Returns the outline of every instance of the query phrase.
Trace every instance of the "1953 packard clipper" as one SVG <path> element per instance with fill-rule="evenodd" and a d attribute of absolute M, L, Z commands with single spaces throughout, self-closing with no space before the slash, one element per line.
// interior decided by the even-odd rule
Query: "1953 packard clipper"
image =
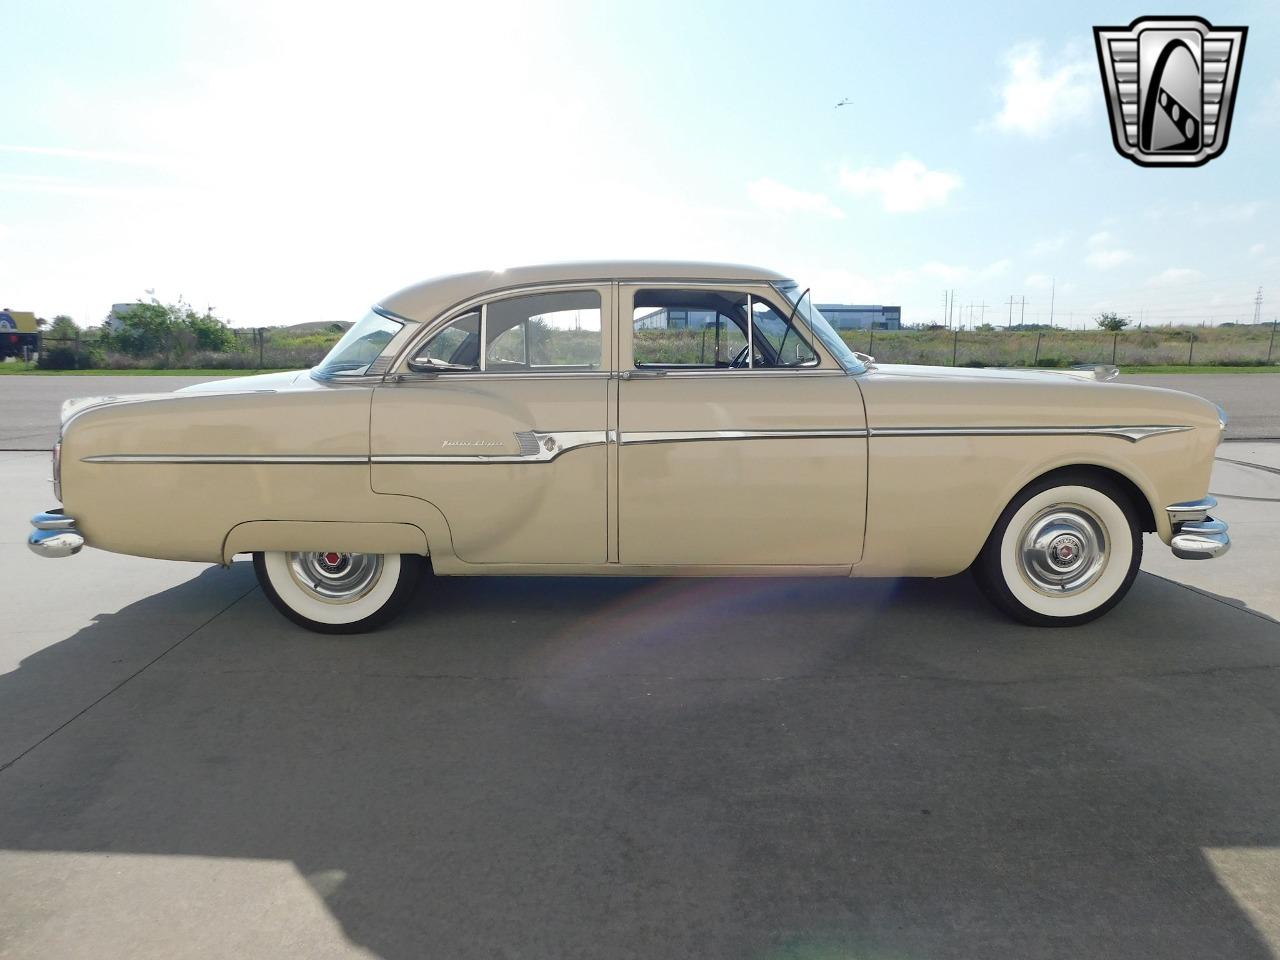
<path fill-rule="evenodd" d="M 1136 576 L 1146 530 L 1187 559 L 1219 557 L 1229 546 L 1225 523 L 1209 517 L 1208 476 L 1226 419 L 1215 405 L 1183 393 L 1104 381 L 1091 374 L 881 365 L 849 349 L 794 281 L 766 269 L 707 263 L 621 262 L 554 265 L 443 277 L 404 289 L 373 307 L 313 370 L 219 381 L 168 394 L 73 400 L 65 404 L 54 460 L 55 495 L 65 506 L 34 517 L 30 548 L 45 556 L 68 556 L 85 545 L 125 554 L 226 564 L 249 553 L 265 593 L 282 613 L 314 631 L 355 633 L 383 623 L 410 599 L 427 561 L 442 575 L 797 575 L 945 577 L 971 568 L 987 597 L 1017 620 L 1036 625 L 1078 624 L 1102 615 L 1124 596 Z"/>

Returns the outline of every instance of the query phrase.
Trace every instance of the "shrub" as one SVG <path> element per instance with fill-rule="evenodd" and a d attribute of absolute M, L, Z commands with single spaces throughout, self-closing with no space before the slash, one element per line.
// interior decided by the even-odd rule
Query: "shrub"
<path fill-rule="evenodd" d="M 39 356 L 37 364 L 38 369 L 57 370 L 69 370 L 78 368 L 76 351 L 70 347 L 54 347 L 42 350 Z"/>

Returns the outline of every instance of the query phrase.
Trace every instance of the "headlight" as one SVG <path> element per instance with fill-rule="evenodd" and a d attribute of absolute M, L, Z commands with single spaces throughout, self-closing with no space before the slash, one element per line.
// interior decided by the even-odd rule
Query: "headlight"
<path fill-rule="evenodd" d="M 54 497 L 60 504 L 62 500 L 60 468 L 61 468 L 61 442 L 60 440 L 54 444 L 52 451 L 52 481 Z"/>

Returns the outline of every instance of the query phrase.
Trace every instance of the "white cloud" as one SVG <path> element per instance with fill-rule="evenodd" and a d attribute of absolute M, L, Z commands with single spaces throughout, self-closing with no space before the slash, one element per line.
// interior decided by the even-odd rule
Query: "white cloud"
<path fill-rule="evenodd" d="M 1092 234 L 1087 241 L 1089 251 L 1085 258 L 1085 262 L 1096 269 L 1109 270 L 1133 259 L 1133 252 L 1115 246 L 1115 239 L 1109 231 L 1103 230 Z"/>
<path fill-rule="evenodd" d="M 1133 259 L 1133 255 L 1130 251 L 1121 249 L 1095 250 L 1086 256 L 1085 262 L 1098 269 L 1105 270 L 1111 269 Z"/>
<path fill-rule="evenodd" d="M 1033 257 L 1039 257 L 1062 250 L 1071 235 L 1067 232 L 1061 232 L 1055 236 L 1042 239 L 1034 243 L 1027 253 Z"/>
<path fill-rule="evenodd" d="M 1049 290 L 1053 284 L 1053 278 L 1046 274 L 1034 273 L 1027 276 L 1024 280 L 1024 285 L 1029 288 Z"/>
<path fill-rule="evenodd" d="M 1249 249 L 1250 256 L 1255 257 L 1262 256 L 1266 250 L 1266 245 L 1263 243 L 1254 243 Z"/>
<path fill-rule="evenodd" d="M 885 210 L 891 212 L 913 212 L 944 204 L 952 191 L 960 187 L 964 181 L 959 175 L 950 172 L 928 169 L 922 162 L 904 154 L 895 164 L 889 167 L 868 166 L 856 169 L 842 169 L 840 176 L 841 185 L 852 194 L 859 196 L 871 194 L 878 195 Z"/>
<path fill-rule="evenodd" d="M 846 214 L 824 194 L 807 192 L 793 188 L 770 178 L 761 178 L 748 185 L 748 193 L 752 200 L 760 209 L 772 212 L 789 214 L 794 213 L 810 213 L 834 219 L 843 219 Z"/>
<path fill-rule="evenodd" d="M 74 148 L 5 144 L 0 144 L 0 153 L 9 153 L 98 162 L 146 166 L 162 165 L 167 162 L 165 158 L 153 155 L 124 152 Z"/>
<path fill-rule="evenodd" d="M 1045 137 L 1087 113 L 1096 96 L 1096 78 L 1087 60 L 1072 58 L 1048 72 L 1043 61 L 1041 43 L 1024 43 L 1014 47 L 1006 55 L 1008 77 L 1001 91 L 1002 107 L 993 122 L 999 130 L 1035 137 Z"/>
<path fill-rule="evenodd" d="M 1179 268 L 1171 267 L 1148 279 L 1148 285 L 1154 286 L 1167 285 L 1194 281 L 1200 279 L 1203 275 L 1200 270 L 1192 268 Z"/>

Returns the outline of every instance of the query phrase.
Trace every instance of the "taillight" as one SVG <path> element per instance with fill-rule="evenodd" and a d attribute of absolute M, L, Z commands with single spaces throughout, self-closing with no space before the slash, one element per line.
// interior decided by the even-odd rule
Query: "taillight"
<path fill-rule="evenodd" d="M 60 468 L 61 470 L 61 442 L 57 441 L 52 448 L 52 480 L 54 497 L 60 504 L 62 500 Z"/>

